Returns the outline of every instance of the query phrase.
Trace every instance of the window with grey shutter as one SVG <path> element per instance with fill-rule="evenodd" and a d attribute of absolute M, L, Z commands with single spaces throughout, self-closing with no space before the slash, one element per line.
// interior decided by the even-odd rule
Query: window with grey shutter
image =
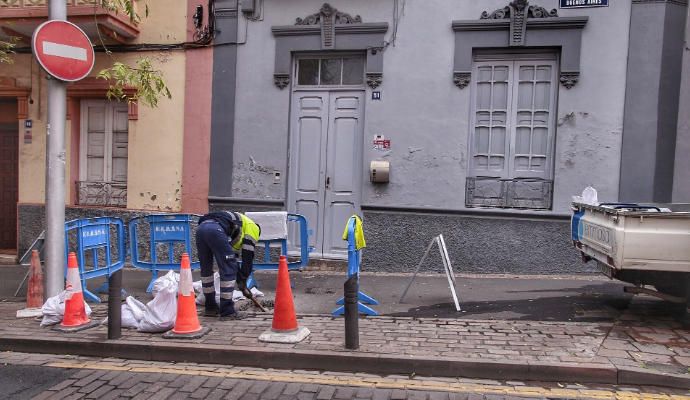
<path fill-rule="evenodd" d="M 471 158 L 466 190 L 466 206 L 547 209 L 551 208 L 551 190 L 553 183 L 553 152 L 555 132 L 555 116 L 557 64 L 556 60 L 541 60 L 523 59 L 519 56 L 512 59 L 476 61 L 473 70 L 472 115 L 470 138 Z"/>
<path fill-rule="evenodd" d="M 126 207 L 128 148 L 128 109 L 126 104 L 101 100 L 83 100 L 81 106 L 80 179 L 77 184 L 78 201 L 80 205 L 92 205 Z"/>

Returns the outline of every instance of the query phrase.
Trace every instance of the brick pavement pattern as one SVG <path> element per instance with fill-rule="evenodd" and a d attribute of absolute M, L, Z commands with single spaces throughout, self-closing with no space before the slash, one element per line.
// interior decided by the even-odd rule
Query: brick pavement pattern
<path fill-rule="evenodd" d="M 174 380 L 162 380 L 163 374 L 153 379 L 146 379 L 142 373 L 126 372 L 118 371 L 114 374 L 104 374 L 103 371 L 81 370 L 69 379 L 62 382 L 35 396 L 33 400 L 82 399 L 131 399 L 135 400 L 192 399 L 209 399 L 245 400 L 254 399 L 277 400 L 337 400 L 341 399 L 376 400 L 412 399 L 417 400 L 456 400 L 468 399 L 470 395 L 479 400 L 493 398 L 512 398 L 507 396 L 426 391 L 418 390 L 374 389 L 343 386 L 303 384 L 287 384 L 280 382 L 228 379 L 211 380 L 211 378 L 170 375 Z M 179 380 L 184 382 L 180 388 Z M 89 385 L 83 385 L 88 380 Z"/>
<path fill-rule="evenodd" d="M 360 320 L 360 349 L 353 353 L 388 356 L 392 355 L 441 361 L 452 360 L 504 361 L 515 363 L 542 363 L 560 365 L 584 365 L 590 367 L 613 367 L 638 368 L 642 371 L 654 371 L 690 378 L 690 331 L 671 318 L 658 317 L 650 324 L 645 313 L 636 310 L 625 313 L 621 320 L 614 323 L 552 322 L 468 320 L 397 317 L 367 317 Z M 122 340 L 132 343 L 151 344 L 209 345 L 240 349 L 274 349 L 284 351 L 339 354 L 352 353 L 344 348 L 343 319 L 325 316 L 309 315 L 299 317 L 299 324 L 310 329 L 311 335 L 303 342 L 292 345 L 258 342 L 258 335 L 271 326 L 271 314 L 254 314 L 245 320 L 221 322 L 215 319 L 201 317 L 202 325 L 213 327 L 209 334 L 200 339 L 191 341 L 162 339 L 160 334 L 147 334 L 124 329 Z M 72 339 L 93 342 L 106 342 L 107 330 L 105 326 L 67 335 L 39 327 L 36 320 L 15 318 L 15 311 L 23 305 L 15 303 L 0 303 L 0 338 Z M 105 305 L 95 305 L 93 319 L 105 318 Z M 121 387 L 118 383 L 117 388 L 135 391 L 140 387 Z M 189 387 L 204 384 L 196 381 L 187 383 Z"/>
<path fill-rule="evenodd" d="M 427 378 L 395 376 L 379 376 L 370 374 L 280 370 L 184 363 L 147 362 L 110 358 L 104 359 L 91 357 L 0 352 L 0 363 L 16 365 L 33 365 L 55 368 L 66 368 L 73 371 L 72 375 L 37 395 L 35 399 L 187 399 L 249 399 L 284 400 L 288 399 L 331 400 L 347 399 L 376 400 L 410 399 L 431 400 L 471 399 L 484 400 L 531 398 L 567 399 L 621 399 L 632 400 L 652 398 L 659 400 L 690 400 L 685 390 L 651 387 L 572 384 L 568 385 L 511 381 L 475 380 L 460 378 Z"/>

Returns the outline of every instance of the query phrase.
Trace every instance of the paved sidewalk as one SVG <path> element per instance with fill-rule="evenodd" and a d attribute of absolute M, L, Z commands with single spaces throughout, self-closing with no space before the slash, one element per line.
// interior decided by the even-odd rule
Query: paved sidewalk
<path fill-rule="evenodd" d="M 307 315 L 299 317 L 299 325 L 308 327 L 312 333 L 304 342 L 294 345 L 268 344 L 257 341 L 259 334 L 271 326 L 271 315 L 255 314 L 240 322 L 220 322 L 215 319 L 201 317 L 202 324 L 213 328 L 209 334 L 198 340 L 165 340 L 158 334 L 145 334 L 123 329 L 123 339 L 108 341 L 106 326 L 71 334 L 63 334 L 38 326 L 37 320 L 15 319 L 15 311 L 23 305 L 16 303 L 0 303 L 0 350 L 83 355 L 165 361 L 180 361 L 296 369 L 326 369 L 336 371 L 500 379 L 515 379 L 563 382 L 656 385 L 690 389 L 690 331 L 682 329 L 673 319 L 655 316 L 654 324 L 646 322 L 644 312 L 624 315 L 617 323 L 494 321 L 396 317 L 368 317 L 360 320 L 360 350 L 354 351 L 344 350 L 344 320 L 320 315 Z M 94 319 L 105 318 L 105 305 L 96 305 Z"/>

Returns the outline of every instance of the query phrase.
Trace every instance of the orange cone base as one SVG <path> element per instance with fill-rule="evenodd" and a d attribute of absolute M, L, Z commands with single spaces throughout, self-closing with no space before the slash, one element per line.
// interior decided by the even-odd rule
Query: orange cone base
<path fill-rule="evenodd" d="M 195 339 L 200 338 L 212 330 L 210 327 L 202 327 L 199 323 L 195 300 L 195 296 L 185 296 L 181 294 L 178 294 L 178 304 L 176 321 L 173 329 L 163 334 L 163 338 L 170 339 Z"/>
<path fill-rule="evenodd" d="M 51 329 L 53 330 L 65 333 L 68 333 L 80 331 L 98 326 L 101 324 L 97 321 L 91 320 L 83 324 L 74 326 L 64 326 L 61 324 L 56 325 Z"/>
<path fill-rule="evenodd" d="M 71 298 L 65 301 L 65 311 L 62 322 L 52 329 L 63 332 L 74 332 L 90 328 L 99 325 L 99 323 L 95 321 L 91 321 L 86 314 L 83 296 L 83 292 L 74 293 Z"/>
<path fill-rule="evenodd" d="M 37 308 L 28 308 L 22 309 L 17 311 L 16 316 L 18 318 L 27 318 L 40 317 L 43 315 L 42 310 L 43 309 L 39 307 Z"/>
<path fill-rule="evenodd" d="M 197 339 L 202 337 L 211 331 L 211 327 L 201 327 L 197 332 L 187 333 L 178 333 L 174 332 L 174 329 L 167 332 L 162 335 L 163 338 L 168 339 Z"/>
<path fill-rule="evenodd" d="M 290 331 L 284 331 L 268 330 L 262 333 L 259 337 L 259 341 L 265 342 L 280 343 L 292 344 L 300 342 L 309 336 L 310 332 L 308 328 L 304 327 L 298 327 L 297 329 Z"/>

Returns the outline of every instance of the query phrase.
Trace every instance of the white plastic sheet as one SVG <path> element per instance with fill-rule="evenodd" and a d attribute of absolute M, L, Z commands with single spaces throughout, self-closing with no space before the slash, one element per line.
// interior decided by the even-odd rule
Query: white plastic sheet
<path fill-rule="evenodd" d="M 248 212 L 244 214 L 260 226 L 261 229 L 260 240 L 288 239 L 287 212 L 281 211 L 271 211 L 269 212 Z"/>
<path fill-rule="evenodd" d="M 69 295 L 70 298 L 72 293 L 64 290 L 57 295 L 49 298 L 48 298 L 42 307 L 43 318 L 40 325 L 43 326 L 50 326 L 62 322 L 65 310 L 65 302 Z M 84 302 L 86 314 L 90 317 L 92 311 L 88 304 Z"/>
<path fill-rule="evenodd" d="M 588 186 L 583 190 L 582 195 L 582 199 L 585 204 L 594 205 L 598 205 L 598 195 L 596 189 L 590 186 Z"/>

